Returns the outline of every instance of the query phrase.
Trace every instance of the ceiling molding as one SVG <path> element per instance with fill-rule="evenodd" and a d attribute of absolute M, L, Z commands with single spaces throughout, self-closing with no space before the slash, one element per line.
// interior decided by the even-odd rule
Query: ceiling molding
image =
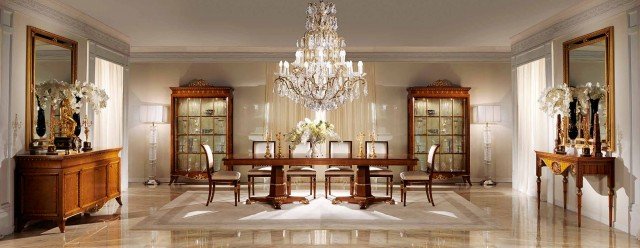
<path fill-rule="evenodd" d="M 214 46 L 131 46 L 131 53 L 151 53 L 160 52 L 191 53 L 278 53 L 292 53 L 297 49 L 295 46 L 287 47 L 256 47 L 240 46 L 236 47 Z M 444 52 L 448 53 L 455 52 L 465 53 L 470 52 L 474 53 L 483 52 L 510 52 L 511 46 L 481 46 L 437 47 L 402 46 L 367 47 L 356 47 L 352 46 L 347 48 L 346 53 L 425 53 Z"/>
<path fill-rule="evenodd" d="M 125 55 L 130 53 L 130 44 L 125 39 L 115 37 L 123 35 L 119 33 L 109 34 L 102 30 L 109 30 L 110 33 L 117 32 L 98 21 L 92 18 L 74 11 L 60 3 L 53 1 L 46 2 L 52 5 L 40 3 L 42 2 L 31 0 L 4 0 L 2 4 L 11 9 L 39 18 L 44 18 L 48 20 L 61 25 L 67 28 L 72 32 L 88 39 L 96 42 Z M 103 26 L 100 30 L 94 26 Z"/>
<path fill-rule="evenodd" d="M 294 57 L 292 52 L 204 52 L 200 53 L 186 52 L 148 52 L 144 53 L 136 52 L 132 52 L 130 58 L 130 63 L 137 63 L 149 62 L 160 63 L 191 62 L 258 62 L 271 61 L 290 60 Z M 350 52 L 347 59 L 377 62 L 508 62 L 511 56 L 511 52 L 425 52 L 417 53 L 383 52 Z"/>
<path fill-rule="evenodd" d="M 539 46 L 570 30 L 577 27 L 582 23 L 586 22 L 594 18 L 611 16 L 627 9 L 626 7 L 631 7 L 638 4 L 640 1 L 636 0 L 610 0 L 583 11 L 570 17 L 564 19 L 549 26 L 541 31 L 521 39 L 512 43 L 511 50 L 513 54 L 518 54 Z"/>

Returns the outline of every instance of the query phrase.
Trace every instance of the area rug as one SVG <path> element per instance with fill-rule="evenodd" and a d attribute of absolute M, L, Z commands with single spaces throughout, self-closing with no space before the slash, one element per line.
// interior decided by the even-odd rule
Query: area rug
<path fill-rule="evenodd" d="M 269 205 L 261 203 L 233 205 L 232 196 L 218 196 L 218 192 L 212 204 L 205 206 L 207 192 L 201 191 L 187 191 L 178 197 L 135 225 L 132 229 L 141 230 L 188 230 L 192 229 L 205 230 L 336 230 L 488 230 L 500 229 L 483 210 L 452 191 L 439 191 L 433 193 L 436 206 L 432 206 L 426 202 L 426 196 L 417 192 L 409 192 L 408 196 L 409 200 L 406 208 L 400 203 L 393 205 L 385 203 L 374 204 L 365 210 L 361 210 L 357 205 L 345 203 L 336 205 L 332 204 L 330 200 L 323 197 L 312 199 L 309 204 L 284 204 L 281 210 L 274 209 Z"/>

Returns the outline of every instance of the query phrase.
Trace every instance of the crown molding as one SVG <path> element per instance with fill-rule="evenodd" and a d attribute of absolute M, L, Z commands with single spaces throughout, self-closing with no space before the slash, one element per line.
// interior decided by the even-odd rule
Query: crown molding
<path fill-rule="evenodd" d="M 130 54 L 130 46 L 127 40 L 123 34 L 109 27 L 95 19 L 57 1 L 53 0 L 44 1 L 26 0 L 3 0 L 1 4 L 13 10 L 32 16 L 39 18 L 43 18 L 47 20 L 61 25 L 67 28 L 72 32 L 88 39 L 96 42 L 125 55 Z"/>
<path fill-rule="evenodd" d="M 202 63 L 209 62 L 258 62 L 271 61 L 290 60 L 293 56 L 293 52 L 132 52 L 130 58 L 130 63 L 155 63 L 198 62 Z M 377 62 L 510 62 L 511 52 L 418 52 L 414 53 L 402 52 L 352 52 L 348 53 L 348 60 L 357 60 Z"/>
<path fill-rule="evenodd" d="M 539 46 L 549 41 L 562 34 L 575 28 L 581 24 L 595 18 L 601 18 L 611 16 L 625 11 L 629 8 L 640 4 L 640 0 L 609 0 L 601 3 L 549 25 L 546 23 L 542 23 L 534 26 L 529 29 L 540 29 L 538 25 L 548 25 L 540 31 L 528 36 L 512 42 L 511 50 L 513 54 L 518 54 Z M 549 19 L 560 19 L 557 17 L 553 17 Z M 562 13 L 558 15 L 566 15 L 566 13 Z"/>

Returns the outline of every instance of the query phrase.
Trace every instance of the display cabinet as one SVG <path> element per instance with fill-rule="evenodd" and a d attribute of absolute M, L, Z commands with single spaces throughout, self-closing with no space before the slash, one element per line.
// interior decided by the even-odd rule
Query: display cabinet
<path fill-rule="evenodd" d="M 408 131 L 409 135 L 408 148 L 408 154 L 419 159 L 420 169 L 427 170 L 427 158 L 430 147 L 435 144 L 440 144 L 440 148 L 435 156 L 434 179 L 448 179 L 454 177 L 462 177 L 463 181 L 471 185 L 470 178 L 469 148 L 470 116 L 469 106 L 470 88 L 457 86 L 446 80 L 439 80 L 425 87 L 414 87 L 408 88 Z"/>
<path fill-rule="evenodd" d="M 170 184 L 174 183 L 179 177 L 187 177 L 193 179 L 206 179 L 206 156 L 200 145 L 207 144 L 213 149 L 214 167 L 216 171 L 222 169 L 222 159 L 232 154 L 233 120 L 232 116 L 233 110 L 233 89 L 229 87 L 219 87 L 211 86 L 202 80 L 195 80 L 183 87 L 172 87 L 171 104 L 171 174 Z"/>

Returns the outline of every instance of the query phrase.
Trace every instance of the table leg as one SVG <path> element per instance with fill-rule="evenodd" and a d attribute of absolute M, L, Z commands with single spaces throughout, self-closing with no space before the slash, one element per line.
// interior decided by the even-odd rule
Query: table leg
<path fill-rule="evenodd" d="M 581 227 L 581 215 L 582 199 L 582 195 L 583 195 L 582 191 L 583 183 L 583 178 L 581 170 L 576 173 L 576 178 L 577 198 L 577 207 L 578 223 L 578 227 Z"/>
<path fill-rule="evenodd" d="M 541 166 L 542 166 L 539 160 L 537 160 L 536 163 L 536 173 L 537 181 L 536 179 L 537 187 L 537 196 L 538 200 L 537 201 L 537 205 L 538 211 L 540 210 L 540 206 L 541 186 Z"/>
<path fill-rule="evenodd" d="M 567 195 L 568 181 L 567 177 L 568 175 L 568 170 L 562 173 L 563 178 L 562 183 L 563 181 L 563 206 L 566 211 L 567 207 Z"/>
<path fill-rule="evenodd" d="M 611 168 L 608 175 L 607 174 L 609 193 L 608 191 L 609 199 L 609 206 L 608 204 L 609 210 L 609 226 L 612 227 L 613 215 L 613 207 L 614 197 L 615 191 L 614 193 L 615 181 L 615 174 L 613 168 Z"/>
<path fill-rule="evenodd" d="M 361 209 L 366 209 L 370 204 L 383 201 L 391 204 L 395 203 L 392 197 L 374 197 L 371 192 L 370 170 L 369 165 L 359 165 L 358 167 L 355 185 L 355 191 L 353 196 L 336 197 L 332 202 L 334 204 L 338 204 L 342 202 L 346 202 L 355 204 L 359 205 Z"/>
<path fill-rule="evenodd" d="M 282 165 L 273 165 L 272 167 L 270 179 L 269 195 L 265 197 L 254 197 L 250 196 L 247 202 L 249 204 L 256 202 L 265 202 L 271 204 L 276 209 L 280 209 L 282 204 L 286 204 L 296 202 L 300 202 L 304 204 L 308 204 L 310 202 L 304 197 L 290 196 L 287 194 L 287 190 L 283 167 Z"/>

